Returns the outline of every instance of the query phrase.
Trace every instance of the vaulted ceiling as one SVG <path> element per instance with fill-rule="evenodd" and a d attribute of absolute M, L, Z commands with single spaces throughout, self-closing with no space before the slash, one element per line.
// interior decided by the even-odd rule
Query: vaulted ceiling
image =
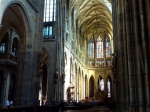
<path fill-rule="evenodd" d="M 79 30 L 83 31 L 82 32 L 82 35 L 86 38 L 91 38 L 92 35 L 98 35 L 102 33 L 104 34 L 105 33 L 110 34 L 112 38 L 112 9 L 111 0 L 72 0 L 71 5 L 72 9 L 74 8 L 76 20 L 78 20 L 78 24 Z"/>

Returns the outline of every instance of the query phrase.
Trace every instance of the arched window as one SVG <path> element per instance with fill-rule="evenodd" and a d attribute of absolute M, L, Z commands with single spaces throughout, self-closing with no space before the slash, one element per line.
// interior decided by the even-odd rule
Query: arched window
<path fill-rule="evenodd" d="M 94 58 L 94 38 L 92 37 L 88 45 L 88 57 L 90 58 Z"/>
<path fill-rule="evenodd" d="M 44 20 L 43 18 L 44 22 L 46 22 L 55 21 L 56 19 L 56 0 L 45 0 L 44 9 Z"/>
<path fill-rule="evenodd" d="M 92 97 L 94 96 L 94 79 L 91 75 L 89 83 L 89 96 Z"/>
<path fill-rule="evenodd" d="M 3 54 L 4 54 L 5 50 L 5 43 L 1 42 L 3 43 L 0 43 L 0 53 Z"/>
<path fill-rule="evenodd" d="M 102 91 L 104 91 L 104 82 L 103 78 L 99 78 L 99 89 Z"/>
<path fill-rule="evenodd" d="M 105 40 L 106 46 L 106 58 L 111 56 L 111 47 L 109 38 L 106 36 Z"/>
<path fill-rule="evenodd" d="M 91 38 L 88 44 L 88 58 L 89 58 L 88 62 L 90 66 L 99 66 L 101 67 L 106 66 L 110 67 L 112 65 L 111 58 L 112 51 L 111 48 L 111 43 L 109 37 L 107 36 L 102 37 L 99 35 L 95 41 L 93 36 L 92 38 Z M 94 59 L 95 58 L 97 59 Z"/>
<path fill-rule="evenodd" d="M 12 50 L 11 54 L 14 56 L 17 56 L 18 51 L 19 47 L 19 41 L 17 37 L 14 37 L 13 39 Z"/>
<path fill-rule="evenodd" d="M 5 33 L 5 34 L 0 43 L 0 54 L 4 54 L 8 53 L 8 47 L 9 37 L 8 33 Z"/>
<path fill-rule="evenodd" d="M 96 45 L 97 51 L 97 58 L 103 58 L 103 42 L 101 37 L 99 36 L 97 39 Z"/>
<path fill-rule="evenodd" d="M 108 77 L 107 83 L 108 95 L 108 97 L 111 97 L 111 82 L 109 78 Z"/>
<path fill-rule="evenodd" d="M 45 39 L 52 38 L 52 26 L 47 26 L 43 28 L 43 35 Z"/>
<path fill-rule="evenodd" d="M 43 35 L 44 39 L 53 39 L 54 38 L 53 33 L 53 24 L 56 20 L 56 0 L 45 0 L 44 9 L 44 16 L 43 20 L 44 24 L 43 31 Z"/>

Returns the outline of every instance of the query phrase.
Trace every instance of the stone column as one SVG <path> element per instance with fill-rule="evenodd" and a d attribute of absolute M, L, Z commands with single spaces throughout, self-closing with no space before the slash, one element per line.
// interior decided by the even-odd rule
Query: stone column
<path fill-rule="evenodd" d="M 135 68 L 134 63 L 135 63 L 135 59 L 134 55 L 135 51 L 134 51 L 135 49 L 133 48 L 135 48 L 133 35 L 132 32 L 133 32 L 132 29 L 132 24 L 133 26 L 132 21 L 133 23 L 131 16 L 132 18 L 132 8 L 131 10 L 132 5 L 130 1 L 128 0 L 126 1 L 125 2 L 125 13 L 126 17 L 125 15 L 126 25 L 126 29 L 127 45 L 127 51 L 128 63 L 128 67 L 129 83 L 129 92 L 130 96 L 129 100 L 130 99 L 129 103 L 130 107 L 130 111 L 133 112 L 131 111 L 136 111 L 135 105 L 136 107 L 137 103 L 137 99 L 136 99 L 137 97 L 136 94 L 137 96 L 136 91 L 136 73 L 134 72 Z"/>
<path fill-rule="evenodd" d="M 77 68 L 77 94 L 76 92 L 77 97 L 77 101 L 79 101 L 79 72 Z"/>
<path fill-rule="evenodd" d="M 137 77 L 137 93 L 139 97 L 138 96 L 138 101 L 139 111 L 142 112 L 144 111 L 145 99 L 145 90 L 144 79 L 145 73 L 143 59 L 143 55 L 141 47 L 141 41 L 140 30 L 139 25 L 140 27 L 139 14 L 138 16 L 139 11 L 138 8 L 139 10 L 138 4 L 136 0 L 132 0 L 132 4 L 133 16 L 134 23 L 133 30 L 133 34 L 135 38 L 136 49 L 135 47 L 135 49 L 137 54 L 135 58 L 137 64 L 135 64 Z"/>
<path fill-rule="evenodd" d="M 113 19 L 112 23 L 114 27 L 113 27 L 113 42 L 114 43 L 113 46 L 114 46 L 114 52 L 115 52 L 115 54 L 116 54 L 117 47 L 116 46 L 117 46 L 117 43 L 119 43 L 117 41 L 118 36 L 117 36 L 117 18 L 118 16 L 117 16 L 117 0 L 114 0 L 112 1 L 112 19 Z M 115 82 L 114 82 L 114 97 L 115 97 L 115 99 L 117 101 L 116 97 L 117 97 L 117 88 L 116 88 L 116 76 L 113 76 L 113 79 L 115 77 Z M 115 70 L 117 70 L 117 67 L 115 67 Z M 115 55 L 115 59 L 116 59 L 116 55 Z M 115 64 L 115 65 L 117 65 Z M 116 26 L 116 27 L 115 27 Z M 115 75 L 116 75 L 116 74 Z M 117 102 L 116 103 L 117 103 Z"/>
<path fill-rule="evenodd" d="M 9 72 L 5 72 L 2 74 L 0 75 L 3 75 L 2 85 L 1 96 L 1 104 L 2 108 L 4 106 L 6 106 L 6 102 L 8 98 L 9 86 L 10 80 L 10 76 Z"/>
<path fill-rule="evenodd" d="M 75 67 L 75 100 L 77 100 L 77 91 L 78 93 L 77 88 L 77 84 L 78 86 L 77 80 L 78 82 L 77 73 L 77 69 Z"/>
<path fill-rule="evenodd" d="M 145 20 L 146 30 L 145 34 L 146 32 L 146 38 L 149 38 L 145 40 L 147 41 L 147 49 L 145 50 L 150 51 L 150 43 L 149 45 L 150 41 L 150 21 L 149 23 L 150 17 L 150 1 L 148 0 L 144 0 L 145 15 L 146 19 Z M 146 81 L 146 89 L 147 93 L 146 91 L 146 97 L 147 101 L 145 102 L 147 102 L 146 107 L 147 105 L 147 112 L 149 112 L 150 110 L 150 76 L 149 74 L 148 76 L 149 72 L 148 66 L 150 66 L 149 60 L 146 60 L 149 62 L 145 62 L 149 65 L 146 66 L 146 71 L 148 71 L 146 74 L 145 79 L 146 79 L 145 83 Z M 150 52 L 147 52 L 147 59 L 150 59 Z"/>
<path fill-rule="evenodd" d="M 140 30 L 141 34 L 141 42 L 143 54 L 144 65 L 142 66 L 145 66 L 145 78 L 146 94 L 146 105 L 148 106 L 147 110 L 150 110 L 150 106 L 149 108 L 150 104 L 150 83 L 149 68 L 150 65 L 149 60 L 148 51 L 147 49 L 149 45 L 148 41 L 147 43 L 148 37 L 146 36 L 148 36 L 146 31 L 147 29 L 147 25 L 146 27 L 147 22 L 146 19 L 147 21 L 145 10 L 146 12 L 145 7 L 145 3 L 147 2 L 140 0 L 139 1 L 139 8 L 140 20 L 141 32 Z"/>
<path fill-rule="evenodd" d="M 61 79 L 62 70 L 63 66 L 62 60 L 64 60 L 64 58 L 62 58 L 64 55 L 64 50 L 63 52 L 64 48 L 63 42 L 64 40 L 63 41 L 64 37 L 64 33 L 63 35 L 64 31 L 64 26 L 66 25 L 62 23 L 66 20 L 63 20 L 65 16 L 64 15 L 64 11 L 63 7 L 64 7 L 63 1 L 59 0 L 56 0 L 57 8 L 57 17 L 56 15 L 57 21 L 57 28 L 56 26 L 58 33 L 57 31 L 56 38 L 56 46 L 57 50 L 56 53 L 57 51 L 56 55 L 57 59 L 56 57 L 56 68 L 58 68 L 58 84 L 56 86 L 56 100 L 58 101 L 62 100 L 60 99 L 62 94 L 61 95 L 61 90 L 62 86 L 60 81 Z"/>
<path fill-rule="evenodd" d="M 24 106 L 31 106 L 32 92 L 32 62 L 33 58 L 32 53 L 32 45 L 26 45 L 26 49 L 25 53 L 24 64 L 23 72 L 22 76 L 23 74 L 22 83 L 22 96 L 24 96 L 20 98 L 22 98 L 21 101 L 21 105 Z"/>
<path fill-rule="evenodd" d="M 125 31 L 124 33 L 125 28 L 124 7 L 125 6 L 123 2 L 123 0 L 118 0 L 116 3 L 116 11 L 117 9 L 116 14 L 117 18 L 113 18 L 115 19 L 114 32 L 115 33 L 114 38 L 114 42 L 115 46 L 114 46 L 116 57 L 114 57 L 117 63 L 116 62 L 117 70 L 116 76 L 113 76 L 116 78 L 116 82 L 115 82 L 117 87 L 116 88 L 116 98 L 117 108 L 118 112 L 121 112 L 127 110 L 127 97 L 128 99 L 127 92 L 128 88 L 127 75 L 126 71 L 127 69 L 127 63 L 125 63 L 126 57 L 126 52 L 127 54 L 126 48 L 126 44 L 127 46 Z"/>

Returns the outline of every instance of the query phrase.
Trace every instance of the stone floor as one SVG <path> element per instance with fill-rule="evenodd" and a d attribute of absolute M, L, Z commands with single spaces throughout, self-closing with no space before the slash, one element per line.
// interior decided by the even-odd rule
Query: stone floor
<path fill-rule="evenodd" d="M 109 108 L 104 106 L 99 106 L 101 107 L 98 106 L 96 107 L 95 107 L 85 110 L 72 110 L 62 111 L 65 112 L 116 112 L 112 110 L 109 110 Z"/>

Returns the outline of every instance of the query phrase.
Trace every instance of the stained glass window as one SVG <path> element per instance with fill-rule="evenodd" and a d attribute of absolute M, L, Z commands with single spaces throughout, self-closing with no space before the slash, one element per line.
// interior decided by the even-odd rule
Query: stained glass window
<path fill-rule="evenodd" d="M 111 97 L 111 86 L 110 79 L 108 79 L 107 82 L 108 96 L 109 97 Z"/>
<path fill-rule="evenodd" d="M 43 28 L 43 33 L 44 39 L 52 38 L 52 26 L 47 26 Z"/>
<path fill-rule="evenodd" d="M 89 62 L 91 66 L 94 66 L 94 60 L 90 60 Z"/>
<path fill-rule="evenodd" d="M 104 80 L 101 78 L 99 78 L 99 89 L 102 91 L 104 91 Z"/>
<path fill-rule="evenodd" d="M 0 46 L 0 53 L 4 53 L 5 51 L 5 43 L 1 43 Z"/>
<path fill-rule="evenodd" d="M 88 57 L 90 58 L 94 58 L 94 38 L 92 37 L 88 45 Z"/>
<path fill-rule="evenodd" d="M 56 0 L 45 0 L 44 11 L 44 22 L 55 21 L 56 19 Z"/>
<path fill-rule="evenodd" d="M 106 58 L 111 56 L 111 47 L 109 38 L 106 36 L 105 40 L 106 46 Z"/>
<path fill-rule="evenodd" d="M 97 60 L 97 66 L 104 66 L 104 60 Z"/>
<path fill-rule="evenodd" d="M 112 64 L 111 60 L 106 60 L 106 64 L 107 66 L 111 66 Z"/>
<path fill-rule="evenodd" d="M 103 42 L 101 37 L 99 36 L 97 39 L 96 48 L 97 46 L 97 58 L 103 58 Z"/>

